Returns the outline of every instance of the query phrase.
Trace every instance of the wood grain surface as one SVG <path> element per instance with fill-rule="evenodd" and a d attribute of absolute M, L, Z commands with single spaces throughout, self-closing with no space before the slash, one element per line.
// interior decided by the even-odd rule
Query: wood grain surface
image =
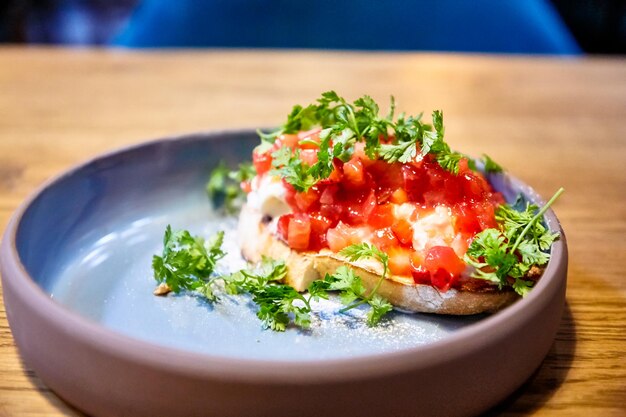
<path fill-rule="evenodd" d="M 561 185 L 567 190 L 555 207 L 569 241 L 570 259 L 566 309 L 554 345 L 540 368 L 522 388 L 488 414 L 495 416 L 626 416 L 626 179 L 626 61 L 622 59 L 563 59 L 502 56 L 312 52 L 222 51 L 139 52 L 9 48 L 0 48 L 0 230 L 4 230 L 11 214 L 26 196 L 46 179 L 98 153 L 154 137 L 219 128 L 271 126 L 281 122 L 294 103 L 308 103 L 325 90 L 334 89 L 352 99 L 365 93 L 384 103 L 394 94 L 400 110 L 409 113 L 444 109 L 448 140 L 454 148 L 478 157 L 484 151 L 547 198 Z M 36 416 L 81 415 L 49 390 L 20 358 L 9 329 L 4 308 L 0 303 L 0 416 Z"/>

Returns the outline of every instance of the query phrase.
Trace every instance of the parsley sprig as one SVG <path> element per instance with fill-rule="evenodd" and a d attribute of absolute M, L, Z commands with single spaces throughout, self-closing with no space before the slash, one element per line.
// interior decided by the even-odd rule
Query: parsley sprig
<path fill-rule="evenodd" d="M 234 213 L 238 211 L 245 200 L 246 195 L 240 186 L 242 182 L 251 180 L 256 174 L 254 166 L 250 163 L 240 163 L 237 170 L 229 170 L 223 161 L 211 172 L 208 182 L 206 185 L 206 190 L 209 197 L 216 206 L 223 206 L 227 213 Z"/>
<path fill-rule="evenodd" d="M 224 257 L 225 253 L 221 248 L 223 243 L 224 233 L 219 232 L 206 242 L 202 237 L 193 236 L 186 230 L 173 232 L 169 224 L 165 231 L 163 242 L 163 251 L 162 256 L 154 255 L 152 263 L 155 278 L 158 283 L 165 283 L 173 291 L 178 292 L 182 290 L 197 290 L 206 283 L 210 282 L 218 260 Z"/>
<path fill-rule="evenodd" d="M 310 327 L 312 309 L 311 302 L 329 298 L 329 291 L 339 291 L 341 302 L 347 306 L 339 311 L 344 312 L 367 303 L 371 308 L 367 317 L 367 323 L 371 326 L 376 325 L 386 313 L 392 309 L 391 304 L 376 293 L 388 270 L 387 256 L 375 247 L 368 244 L 354 245 L 344 249 L 343 254 L 352 260 L 367 258 L 375 258 L 383 263 L 384 273 L 374 289 L 368 293 L 353 269 L 346 266 L 339 267 L 333 275 L 327 274 L 324 279 L 316 280 L 311 283 L 307 293 L 300 293 L 292 287 L 282 283 L 288 273 L 284 261 L 263 257 L 259 265 L 249 267 L 230 274 L 214 274 L 218 260 L 226 255 L 221 249 L 224 233 L 220 232 L 207 241 L 199 237 L 194 237 L 186 230 L 173 232 L 168 224 L 164 238 L 164 247 L 162 256 L 154 255 L 153 260 L 154 276 L 157 282 L 167 284 L 168 288 L 177 293 L 184 290 L 194 291 L 211 302 L 220 302 L 220 291 L 229 294 L 248 294 L 258 307 L 257 316 L 263 323 L 263 327 L 278 331 L 284 331 L 291 322 L 304 329 Z"/>
<path fill-rule="evenodd" d="M 364 152 L 372 159 L 380 158 L 390 163 L 397 162 L 404 163 L 430 155 L 445 169 L 457 175 L 461 159 L 467 158 L 471 169 L 475 169 L 475 163 L 463 154 L 451 150 L 444 138 L 443 112 L 437 110 L 432 113 L 432 125 L 421 121 L 422 114 L 415 117 L 401 115 L 394 121 L 395 103 L 392 96 L 389 114 L 384 117 L 380 116 L 379 106 L 371 97 L 366 95 L 350 103 L 333 91 L 322 93 L 316 104 L 305 106 L 295 105 L 281 128 L 269 133 L 258 132 L 265 143 L 274 143 L 277 137 L 286 133 L 291 134 L 317 127 L 321 129 L 317 163 L 309 166 L 300 161 L 298 152 L 290 149 L 277 151 L 273 155 L 274 172 L 282 177 L 298 191 L 306 191 L 319 181 L 326 178 L 333 172 L 333 160 L 349 161 L 354 152 L 354 145 L 358 142 L 365 142 Z M 485 160 L 485 167 L 494 167 L 490 158 Z"/>
<path fill-rule="evenodd" d="M 560 234 L 550 232 L 541 221 L 543 215 L 565 190 L 561 187 L 544 206 L 540 209 L 535 205 L 527 203 L 523 209 L 519 210 L 507 204 L 501 205 L 496 211 L 496 219 L 500 228 L 487 228 L 475 236 L 464 257 L 465 262 L 475 268 L 472 277 L 497 283 L 500 289 L 506 286 L 512 286 L 517 293 L 523 296 L 527 295 L 534 284 L 532 280 L 524 279 L 528 274 L 533 266 L 542 266 L 549 261 L 551 255 L 547 252 L 553 242 L 558 238 Z"/>

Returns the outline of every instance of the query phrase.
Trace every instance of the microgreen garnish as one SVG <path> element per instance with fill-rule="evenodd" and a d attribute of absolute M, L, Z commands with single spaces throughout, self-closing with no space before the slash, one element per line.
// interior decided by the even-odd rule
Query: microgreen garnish
<path fill-rule="evenodd" d="M 491 158 L 486 154 L 483 154 L 483 158 L 482 159 L 484 167 L 484 171 L 487 173 L 499 173 L 503 172 L 503 168 L 498 164 Z"/>
<path fill-rule="evenodd" d="M 222 161 L 220 164 L 211 172 L 209 180 L 206 185 L 206 190 L 209 197 L 216 206 L 223 205 L 226 212 L 233 213 L 239 210 L 245 199 L 245 194 L 241 187 L 241 183 L 252 179 L 256 174 L 253 164 L 247 163 L 241 163 L 237 170 L 231 171 L 227 167 Z"/>
<path fill-rule="evenodd" d="M 562 193 L 564 189 L 560 188 L 544 206 L 540 209 L 535 205 L 527 203 L 524 209 L 520 211 L 507 204 L 501 205 L 496 211 L 496 219 L 500 228 L 487 228 L 475 236 L 464 257 L 465 262 L 475 268 L 473 277 L 490 281 L 497 283 L 500 289 L 506 286 L 512 286 L 517 293 L 524 296 L 528 293 L 534 283 L 530 280 L 524 279 L 533 266 L 542 266 L 549 261 L 550 255 L 547 251 L 553 242 L 558 238 L 560 234 L 550 232 L 541 221 L 543 215 L 546 211 Z"/>
<path fill-rule="evenodd" d="M 456 174 L 459 169 L 459 164 L 465 155 L 452 151 L 444 139 L 443 115 L 441 111 L 434 111 L 432 117 L 432 125 L 421 122 L 421 116 L 405 118 L 404 114 L 394 121 L 395 103 L 392 96 L 389 115 L 383 117 L 379 116 L 380 108 L 370 96 L 364 96 L 350 103 L 333 91 L 322 93 L 317 103 L 304 107 L 299 105 L 295 106 L 282 127 L 270 133 L 258 132 L 264 141 L 273 143 L 280 134 L 291 134 L 316 127 L 321 128 L 319 148 L 317 155 L 318 161 L 310 167 L 300 162 L 298 154 L 290 151 L 289 158 L 273 161 L 274 171 L 301 192 L 307 190 L 321 180 L 328 177 L 333 172 L 333 160 L 338 159 L 346 163 L 352 156 L 356 142 L 365 142 L 364 152 L 372 159 L 380 158 L 390 163 L 397 162 L 406 163 L 417 158 L 422 158 L 429 154 L 445 169 Z M 472 159 L 467 161 L 473 169 Z"/>
<path fill-rule="evenodd" d="M 165 230 L 163 256 L 154 255 L 153 262 L 154 276 L 157 282 L 167 284 L 170 290 L 178 293 L 183 290 L 194 291 L 211 302 L 220 302 L 219 292 L 230 294 L 248 294 L 258 307 L 257 314 L 264 327 L 277 331 L 284 331 L 291 322 L 302 328 L 309 328 L 311 321 L 311 300 L 328 299 L 328 291 L 339 291 L 342 302 L 348 306 L 339 311 L 344 312 L 365 303 L 372 307 L 367 317 L 368 325 L 375 325 L 393 307 L 376 292 L 387 272 L 387 256 L 372 245 L 365 244 L 350 246 L 344 250 L 344 255 L 353 260 L 372 257 L 381 261 L 385 272 L 375 288 L 368 294 L 362 283 L 361 278 L 355 275 L 352 269 L 344 266 L 339 268 L 332 276 L 328 275 L 323 279 L 313 281 L 308 288 L 308 293 L 300 293 L 290 286 L 282 283 L 287 274 L 287 268 L 284 261 L 263 257 L 259 264 L 230 274 L 216 275 L 215 270 L 217 261 L 226 255 L 221 248 L 224 236 L 223 232 L 219 232 L 207 241 L 199 237 L 194 237 L 187 230 L 172 232 L 170 225 Z"/>
<path fill-rule="evenodd" d="M 166 283 L 171 290 L 177 292 L 181 290 L 195 290 L 211 280 L 211 275 L 214 271 L 218 260 L 226 255 L 221 248 L 223 242 L 224 232 L 219 232 L 207 241 L 200 237 L 194 237 L 186 230 L 173 232 L 168 224 L 164 235 L 162 256 L 154 255 L 152 265 L 155 279 L 160 283 Z"/>

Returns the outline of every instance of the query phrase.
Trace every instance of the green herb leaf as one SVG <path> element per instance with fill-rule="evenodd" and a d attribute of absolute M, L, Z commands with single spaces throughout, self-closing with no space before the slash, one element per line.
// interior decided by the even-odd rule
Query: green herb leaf
<path fill-rule="evenodd" d="M 520 295 L 525 296 L 533 285 L 533 281 L 523 279 L 534 265 L 539 266 L 546 264 L 550 259 L 550 255 L 547 251 L 554 240 L 558 237 L 557 233 L 550 232 L 541 222 L 542 217 L 545 212 L 564 191 L 561 187 L 554 195 L 539 211 L 537 206 L 526 203 L 525 210 L 517 211 L 511 206 L 506 204 L 499 207 L 495 213 L 500 229 L 491 228 L 486 229 L 476 235 L 470 245 L 464 258 L 465 262 L 474 267 L 473 277 L 498 283 L 500 288 L 509 285 Z"/>
<path fill-rule="evenodd" d="M 225 255 L 221 248 L 223 241 L 224 232 L 219 232 L 206 243 L 201 237 L 192 237 L 188 231 L 179 231 L 173 232 L 168 224 L 164 237 L 164 246 L 162 256 L 154 255 L 152 264 L 155 278 L 158 283 L 165 282 L 173 292 L 184 290 L 195 290 L 207 283 L 216 266 L 218 260 Z"/>
<path fill-rule="evenodd" d="M 483 157 L 484 171 L 488 173 L 499 173 L 503 172 L 503 168 L 498 164 L 491 158 L 486 154 L 483 154 Z"/>
<path fill-rule="evenodd" d="M 231 213 L 238 211 L 245 200 L 245 194 L 241 187 L 242 182 L 251 180 L 257 173 L 251 163 L 241 163 L 236 171 L 231 171 L 227 168 L 224 162 L 221 162 L 212 172 L 206 186 L 206 190 L 209 197 L 215 206 L 223 206 L 226 212 Z"/>

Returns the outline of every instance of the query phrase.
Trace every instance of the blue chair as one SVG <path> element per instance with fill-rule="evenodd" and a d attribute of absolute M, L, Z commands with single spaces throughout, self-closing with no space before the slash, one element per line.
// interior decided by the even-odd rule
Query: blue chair
<path fill-rule="evenodd" d="M 376 50 L 405 50 L 548 54 L 579 54 L 581 50 L 548 0 L 391 0 L 317 0 L 313 1 L 281 0 L 143 0 L 132 16 L 128 24 L 114 40 L 113 45 L 139 48 L 162 47 L 198 47 L 301 48 Z"/>

